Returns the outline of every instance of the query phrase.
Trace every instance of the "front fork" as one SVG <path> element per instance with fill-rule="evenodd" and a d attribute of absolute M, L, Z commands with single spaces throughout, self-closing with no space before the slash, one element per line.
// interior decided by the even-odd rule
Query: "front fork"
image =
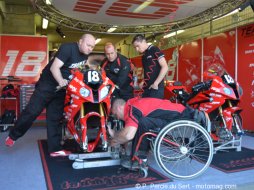
<path fill-rule="evenodd" d="M 233 107 L 233 106 L 230 100 L 228 100 L 227 103 L 228 103 L 228 107 L 223 110 L 222 107 L 219 107 L 219 113 L 221 116 L 224 126 L 230 131 L 232 131 L 233 123 L 235 123 L 236 131 L 237 129 L 237 134 L 240 135 L 243 133 L 242 130 L 238 124 L 238 122 L 237 122 L 235 117 L 234 116 L 235 112 L 240 111 L 242 110 L 238 107 Z"/>

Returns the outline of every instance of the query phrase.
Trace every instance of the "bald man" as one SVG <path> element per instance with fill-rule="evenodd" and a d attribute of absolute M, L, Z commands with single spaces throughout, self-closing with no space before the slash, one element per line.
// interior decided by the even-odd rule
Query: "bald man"
<path fill-rule="evenodd" d="M 104 69 L 108 78 L 112 80 L 116 86 L 116 88 L 113 94 L 113 98 L 112 101 L 117 98 L 121 98 L 127 101 L 129 99 L 134 97 L 133 92 L 133 87 L 132 72 L 131 63 L 129 59 L 122 55 L 118 53 L 115 47 L 112 43 L 109 42 L 105 44 L 104 51 L 106 57 L 104 61 L 103 62 L 102 69 Z"/>
<path fill-rule="evenodd" d="M 84 34 L 79 40 L 78 42 L 62 44 L 58 51 L 43 70 L 39 80 L 35 85 L 35 89 L 31 97 L 29 102 L 26 107 L 22 112 L 16 122 L 14 126 L 10 131 L 9 136 L 7 137 L 5 142 L 6 146 L 12 147 L 17 139 L 23 136 L 43 110 L 45 107 L 46 109 L 47 137 L 48 149 L 50 156 L 54 157 L 61 156 L 67 156 L 71 153 L 65 150 L 64 150 L 60 143 L 62 138 L 62 134 L 60 122 L 63 116 L 64 103 L 65 95 L 65 90 L 61 90 L 55 93 L 57 85 L 58 86 L 62 87 L 68 84 L 69 77 L 71 73 L 71 69 L 78 68 L 82 66 L 87 62 L 88 56 L 92 51 L 95 45 L 95 37 L 90 34 Z"/>

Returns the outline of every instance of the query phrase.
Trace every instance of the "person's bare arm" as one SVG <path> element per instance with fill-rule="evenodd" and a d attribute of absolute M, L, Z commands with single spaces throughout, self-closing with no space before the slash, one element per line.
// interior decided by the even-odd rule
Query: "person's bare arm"
<path fill-rule="evenodd" d="M 63 77 L 61 73 L 60 69 L 64 64 L 61 60 L 56 57 L 50 68 L 50 72 L 51 71 L 53 76 L 58 83 L 60 87 L 66 86 L 68 83 L 69 82 L 65 79 Z"/>
<path fill-rule="evenodd" d="M 165 58 L 163 57 L 161 57 L 158 61 L 161 67 L 160 73 L 159 74 L 157 78 L 154 82 L 150 87 L 150 88 L 157 89 L 158 89 L 158 87 L 159 83 L 163 80 L 168 71 L 168 66 Z"/>
<path fill-rule="evenodd" d="M 129 127 L 125 127 L 119 131 L 117 131 L 113 132 L 112 129 L 109 129 L 109 132 L 112 137 L 111 143 L 110 141 L 111 146 L 115 146 L 121 144 L 123 144 L 133 139 L 136 133 L 137 129 L 138 128 L 131 126 L 127 126 Z"/>

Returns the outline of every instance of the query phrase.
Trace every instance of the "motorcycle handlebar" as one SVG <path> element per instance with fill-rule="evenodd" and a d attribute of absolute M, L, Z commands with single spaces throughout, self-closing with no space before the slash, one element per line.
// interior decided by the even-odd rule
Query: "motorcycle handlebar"
<path fill-rule="evenodd" d="M 210 88 L 212 80 L 208 80 L 210 81 L 201 82 L 193 86 L 192 89 L 193 92 L 199 92 L 203 90 L 208 90 Z"/>
<path fill-rule="evenodd" d="M 67 80 L 68 84 L 64 86 L 62 86 L 62 87 L 58 85 L 57 87 L 56 85 L 56 91 L 54 92 L 57 92 L 62 89 L 65 89 L 68 85 L 69 84 L 72 78 L 71 76 L 73 75 L 69 76 L 69 78 L 70 80 Z"/>
<path fill-rule="evenodd" d="M 57 92 L 61 90 L 62 89 L 66 88 L 68 86 L 64 86 L 60 87 L 62 86 L 57 86 L 56 89 L 55 93 L 56 92 Z"/>

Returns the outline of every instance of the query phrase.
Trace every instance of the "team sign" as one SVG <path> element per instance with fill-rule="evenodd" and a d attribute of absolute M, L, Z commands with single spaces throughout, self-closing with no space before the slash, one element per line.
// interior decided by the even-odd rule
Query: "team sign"
<path fill-rule="evenodd" d="M 38 80 L 42 69 L 44 68 L 47 63 L 48 58 L 47 39 L 46 37 L 21 36 L 7 36 L 3 35 L 5 36 L 0 36 L 1 44 L 0 49 L 1 51 L 0 64 L 1 62 L 0 73 L 1 78 L 6 78 L 4 77 L 12 76 L 20 78 L 25 83 L 32 83 Z"/>

